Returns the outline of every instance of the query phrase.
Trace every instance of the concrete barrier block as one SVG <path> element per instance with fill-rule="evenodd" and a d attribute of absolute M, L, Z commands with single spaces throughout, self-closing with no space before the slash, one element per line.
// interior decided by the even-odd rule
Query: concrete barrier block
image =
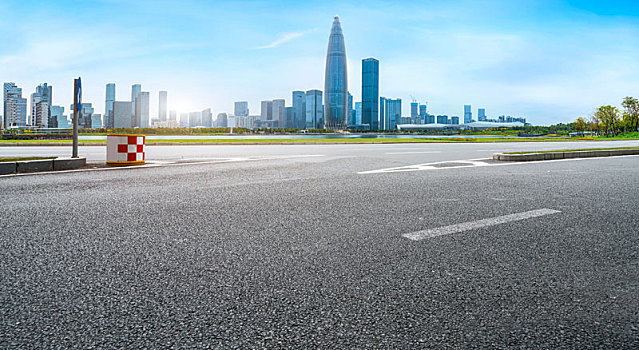
<path fill-rule="evenodd" d="M 86 158 L 57 158 L 53 160 L 53 170 L 67 170 L 76 169 L 86 165 Z"/>
<path fill-rule="evenodd" d="M 492 159 L 495 160 L 500 160 L 500 155 L 502 155 L 498 153 L 494 153 Z"/>
<path fill-rule="evenodd" d="M 17 168 L 18 173 L 32 172 L 45 171 L 49 171 L 53 170 L 53 159 L 47 159 L 49 160 L 44 160 L 22 161 L 16 162 Z"/>
<path fill-rule="evenodd" d="M 0 175 L 11 174 L 16 173 L 17 169 L 17 167 L 16 162 L 0 162 Z"/>

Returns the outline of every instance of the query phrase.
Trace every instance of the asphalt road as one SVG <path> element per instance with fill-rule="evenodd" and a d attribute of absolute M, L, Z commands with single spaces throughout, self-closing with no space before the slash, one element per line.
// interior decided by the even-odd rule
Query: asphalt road
<path fill-rule="evenodd" d="M 567 144 L 432 144 L 284 146 L 149 146 L 150 167 L 0 177 L 0 348 L 554 348 L 638 348 L 639 337 L 639 156 L 524 163 L 463 162 L 504 150 L 557 147 L 566 148 Z M 417 232 L 425 239 L 413 240 L 403 236 Z M 430 237 L 423 232 L 445 233 Z"/>

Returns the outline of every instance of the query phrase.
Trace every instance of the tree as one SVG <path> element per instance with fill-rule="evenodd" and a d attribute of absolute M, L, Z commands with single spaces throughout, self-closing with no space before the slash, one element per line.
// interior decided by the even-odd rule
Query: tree
<path fill-rule="evenodd" d="M 606 105 L 598 108 L 594 115 L 596 121 L 600 124 L 603 131 L 605 135 L 615 134 L 618 124 L 619 120 L 619 110 L 615 107 L 610 105 Z"/>
<path fill-rule="evenodd" d="M 586 127 L 586 121 L 583 117 L 579 117 L 574 123 L 575 129 L 583 133 L 585 131 Z"/>
<path fill-rule="evenodd" d="M 624 109 L 623 117 L 624 123 L 631 131 L 638 131 L 639 125 L 639 100 L 635 98 L 627 96 L 623 101 L 622 105 Z"/>

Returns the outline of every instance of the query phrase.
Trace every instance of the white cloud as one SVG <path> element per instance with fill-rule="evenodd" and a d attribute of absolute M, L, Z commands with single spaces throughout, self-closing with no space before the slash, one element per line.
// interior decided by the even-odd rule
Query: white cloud
<path fill-rule="evenodd" d="M 267 45 L 256 47 L 252 49 L 256 50 L 267 49 L 274 48 L 288 42 L 303 36 L 308 33 L 314 31 L 312 30 L 306 30 L 308 31 L 296 32 L 291 32 L 280 34 L 276 40 Z"/>

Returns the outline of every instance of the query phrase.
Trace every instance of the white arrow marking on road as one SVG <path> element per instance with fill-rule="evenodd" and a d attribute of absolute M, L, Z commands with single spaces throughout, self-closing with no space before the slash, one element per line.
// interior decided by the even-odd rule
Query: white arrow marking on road
<path fill-rule="evenodd" d="M 545 208 L 542 209 L 507 215 L 470 222 L 463 223 L 447 226 L 431 229 L 404 234 L 403 237 L 416 241 L 418 241 L 426 238 L 430 238 L 457 233 L 480 228 L 491 226 L 538 217 L 553 214 L 560 213 L 560 211 Z"/>

